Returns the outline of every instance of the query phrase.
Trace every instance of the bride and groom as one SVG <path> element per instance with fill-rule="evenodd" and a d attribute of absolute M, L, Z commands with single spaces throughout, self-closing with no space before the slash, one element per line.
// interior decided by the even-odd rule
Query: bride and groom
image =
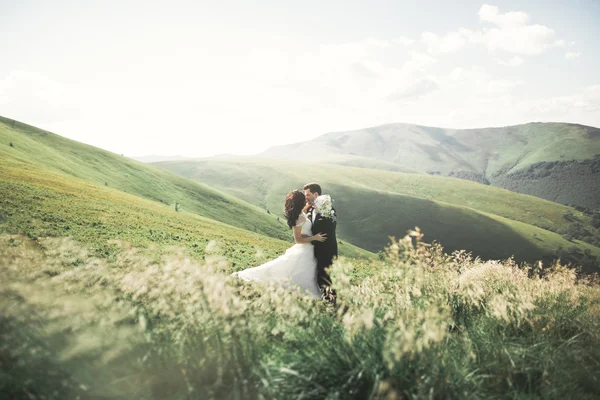
<path fill-rule="evenodd" d="M 288 226 L 292 229 L 295 243 L 292 247 L 288 248 L 283 255 L 262 265 L 232 274 L 248 281 L 255 281 L 269 283 L 280 283 L 287 287 L 296 286 L 305 291 L 316 298 L 322 298 L 335 302 L 335 293 L 330 289 L 331 281 L 328 270 L 338 253 L 336 234 L 336 214 L 331 203 L 331 198 L 327 195 L 323 195 L 320 185 L 312 182 L 304 186 L 304 193 L 298 190 L 291 191 L 286 197 L 284 205 L 284 212 Z"/>

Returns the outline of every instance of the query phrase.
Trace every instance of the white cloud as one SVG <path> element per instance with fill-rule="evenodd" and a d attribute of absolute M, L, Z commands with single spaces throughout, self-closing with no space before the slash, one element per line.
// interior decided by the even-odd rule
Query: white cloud
<path fill-rule="evenodd" d="M 573 59 L 577 58 L 581 56 L 581 52 L 566 52 L 565 54 L 565 58 L 568 59 Z"/>
<path fill-rule="evenodd" d="M 555 43 L 555 46 L 560 47 L 572 46 L 575 42 L 570 42 L 573 44 L 568 44 L 566 40 L 562 39 L 561 40 L 557 40 Z"/>
<path fill-rule="evenodd" d="M 479 86 L 477 92 L 480 94 L 488 96 L 495 96 L 507 94 L 511 93 L 513 89 L 524 84 L 524 82 L 519 80 L 515 81 L 511 80 L 495 79 L 490 79 L 490 80 Z"/>
<path fill-rule="evenodd" d="M 491 23 L 497 26 L 490 28 L 485 28 L 481 30 L 472 32 L 464 29 L 463 32 L 468 38 L 470 42 L 483 45 L 491 52 L 498 50 L 524 55 L 536 55 L 541 53 L 554 46 L 560 45 L 564 41 L 556 41 L 554 30 L 543 25 L 533 24 L 528 24 L 529 20 L 529 16 L 523 12 L 509 12 L 501 14 L 497 7 L 485 4 L 480 8 L 479 15 L 481 21 Z"/>
<path fill-rule="evenodd" d="M 451 32 L 441 36 L 431 32 L 425 32 L 421 34 L 421 42 L 427 46 L 427 51 L 432 54 L 439 54 L 452 53 L 457 51 L 464 47 L 466 40 L 460 32 Z"/>
<path fill-rule="evenodd" d="M 409 53 L 410 57 L 403 66 L 404 69 L 417 70 L 423 70 L 438 63 L 438 59 L 427 54 L 414 51 Z"/>
<path fill-rule="evenodd" d="M 476 99 L 477 98 L 500 96 L 510 94 L 515 87 L 525 84 L 519 80 L 507 80 L 494 78 L 491 74 L 481 67 L 474 66 L 467 69 L 460 67 L 456 67 L 447 75 L 440 78 L 444 83 L 443 87 L 449 94 L 453 92 L 457 99 L 463 95 Z"/>
<path fill-rule="evenodd" d="M 524 61 L 521 57 L 517 56 L 515 56 L 510 59 L 506 61 L 502 60 L 497 60 L 500 65 L 501 65 L 512 67 L 516 67 L 522 65 Z"/>
<path fill-rule="evenodd" d="M 402 36 L 393 41 L 395 42 L 394 43 L 407 47 L 412 45 L 415 41 L 414 40 L 404 36 Z"/>
<path fill-rule="evenodd" d="M 364 61 L 360 61 L 352 64 L 352 68 L 356 75 L 363 77 L 370 78 L 375 78 L 380 77 L 383 73 L 385 68 L 382 64 L 372 61 L 366 60 Z"/>
<path fill-rule="evenodd" d="M 529 17 L 526 13 L 522 12 L 508 12 L 504 14 L 500 14 L 498 7 L 485 4 L 481 6 L 481 7 L 478 13 L 481 21 L 489 22 L 501 27 L 520 26 L 525 25 L 529 21 Z"/>
<path fill-rule="evenodd" d="M 521 11 L 500 13 L 498 7 L 485 4 L 480 9 L 478 14 L 481 22 L 490 23 L 494 27 L 488 27 L 478 30 L 473 30 L 462 28 L 441 36 L 431 32 L 424 32 L 421 36 L 421 42 L 427 46 L 427 50 L 432 54 L 439 54 L 456 52 L 465 46 L 467 42 L 472 44 L 486 47 L 489 52 L 503 51 L 509 53 L 524 55 L 536 55 L 541 54 L 553 47 L 566 47 L 567 43 L 564 39 L 557 40 L 555 31 L 547 26 L 529 23 L 529 15 Z M 514 59 L 509 65 L 514 66 L 519 62 Z"/>
<path fill-rule="evenodd" d="M 573 94 L 539 99 L 529 102 L 521 102 L 518 106 L 522 112 L 534 119 L 558 121 L 577 120 L 583 123 L 590 120 L 590 116 L 597 115 L 600 111 L 600 85 L 592 85 L 576 90 Z M 593 121 L 587 123 L 591 125 L 595 125 Z M 595 124 L 599 127 L 597 118 Z"/>

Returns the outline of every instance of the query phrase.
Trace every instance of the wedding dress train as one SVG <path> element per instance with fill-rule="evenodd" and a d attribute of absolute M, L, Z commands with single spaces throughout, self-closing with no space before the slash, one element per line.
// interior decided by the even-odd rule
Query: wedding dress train
<path fill-rule="evenodd" d="M 277 258 L 259 266 L 251 268 L 232 274 L 241 278 L 247 281 L 255 281 L 269 283 L 279 283 L 285 287 L 296 286 L 305 291 L 316 298 L 321 298 L 321 292 L 317 283 L 317 260 L 314 254 L 314 246 L 310 243 L 296 244 L 286 250 L 284 254 Z M 304 212 L 299 217 L 296 226 L 302 226 L 302 234 L 312 236 L 312 223 Z"/>

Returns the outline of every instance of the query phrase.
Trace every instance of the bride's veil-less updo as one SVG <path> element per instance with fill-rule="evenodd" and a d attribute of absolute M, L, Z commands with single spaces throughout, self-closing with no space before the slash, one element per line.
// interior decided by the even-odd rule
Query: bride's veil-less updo
<path fill-rule="evenodd" d="M 286 196 L 284 208 L 284 216 L 286 217 L 288 226 L 291 228 L 295 225 L 297 220 L 305 205 L 306 201 L 304 194 L 298 190 L 294 190 Z"/>

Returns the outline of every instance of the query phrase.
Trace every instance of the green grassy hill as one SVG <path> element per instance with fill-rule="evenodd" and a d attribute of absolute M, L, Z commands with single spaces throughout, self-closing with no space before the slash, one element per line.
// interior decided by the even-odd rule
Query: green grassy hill
<path fill-rule="evenodd" d="M 161 203 L 174 207 L 176 202 L 185 210 L 238 227 L 252 230 L 282 239 L 291 237 L 286 227 L 264 211 L 200 183 L 191 181 L 156 168 L 98 148 L 80 143 L 18 122 L 13 124 L 10 120 L 0 117 L 0 157 L 4 164 L 25 168 L 35 165 L 45 170 L 55 171 Z"/>
<path fill-rule="evenodd" d="M 570 204 L 589 209 L 591 214 L 593 210 L 600 216 L 600 209 L 598 209 L 598 202 L 600 198 L 600 155 L 596 155 L 593 159 L 579 161 L 575 160 L 565 161 L 540 162 L 515 172 L 494 178 L 492 183 L 497 186 L 546 199 L 563 204 Z"/>
<path fill-rule="evenodd" d="M 338 156 L 327 157 L 325 163 L 330 164 L 370 169 L 374 169 L 388 171 L 410 173 L 420 173 L 419 171 L 405 166 L 394 163 L 376 159 L 351 155 L 342 155 Z M 167 160 L 171 162 L 175 160 Z"/>
<path fill-rule="evenodd" d="M 589 160 L 600 153 L 600 129 L 581 125 L 561 123 L 531 123 L 507 127 L 460 130 L 429 127 L 406 124 L 390 124 L 354 131 L 329 133 L 306 142 L 272 148 L 260 155 L 267 157 L 294 160 L 303 160 L 306 154 L 311 154 L 311 159 L 327 162 L 345 156 L 364 158 L 375 160 L 368 168 L 390 170 L 386 165 L 376 166 L 375 161 L 395 164 L 418 172 L 458 177 L 514 190 L 518 192 L 535 194 L 551 200 L 559 200 L 592 208 L 600 208 L 600 200 L 582 202 L 577 191 L 565 190 L 563 196 L 551 196 L 557 191 L 553 186 L 572 182 L 572 176 L 561 176 L 559 168 L 555 170 L 555 179 L 551 182 L 521 179 L 511 184 L 506 183 L 506 177 L 542 163 Z M 550 185 L 550 187 L 540 189 L 539 185 Z M 600 174 L 596 172 L 594 183 Z M 354 166 L 363 166 L 356 162 Z"/>
<path fill-rule="evenodd" d="M 324 191 L 334 197 L 339 216 L 338 232 L 354 244 L 372 251 L 378 251 L 387 243 L 387 235 L 403 236 L 408 229 L 418 226 L 425 232 L 427 240 L 438 240 L 448 251 L 466 249 L 486 258 L 507 258 L 514 254 L 519 261 L 548 260 L 555 256 L 556 249 L 574 247 L 600 256 L 600 248 L 578 241 L 570 242 L 557 233 L 572 223 L 571 216 L 592 230 L 589 218 L 577 210 L 541 199 L 458 179 L 311 163 L 292 162 L 251 157 L 217 157 L 191 161 L 156 163 L 159 167 L 218 188 L 244 200 L 270 210 L 279 206 L 278 199 L 291 188 L 299 188 L 309 181 L 317 181 L 322 184 Z"/>
<path fill-rule="evenodd" d="M 147 246 L 156 243 L 184 244 L 200 253 L 210 238 L 218 238 L 238 244 L 227 247 L 235 253 L 236 247 L 245 248 L 241 243 L 261 242 L 265 247 L 280 251 L 291 244 L 291 234 L 284 221 L 260 208 L 201 184 L 151 166 L 26 125 L 2 118 L 0 122 L 0 220 L 7 229 L 15 229 L 33 236 L 70 236 L 86 244 L 94 242 L 101 247 L 107 240 L 120 239 Z M 347 244 L 340 247 L 341 254 L 349 256 L 370 256 L 368 252 Z M 180 203 L 182 212 L 174 212 L 174 202 Z M 257 234 L 267 235 L 279 240 L 271 241 Z"/>

